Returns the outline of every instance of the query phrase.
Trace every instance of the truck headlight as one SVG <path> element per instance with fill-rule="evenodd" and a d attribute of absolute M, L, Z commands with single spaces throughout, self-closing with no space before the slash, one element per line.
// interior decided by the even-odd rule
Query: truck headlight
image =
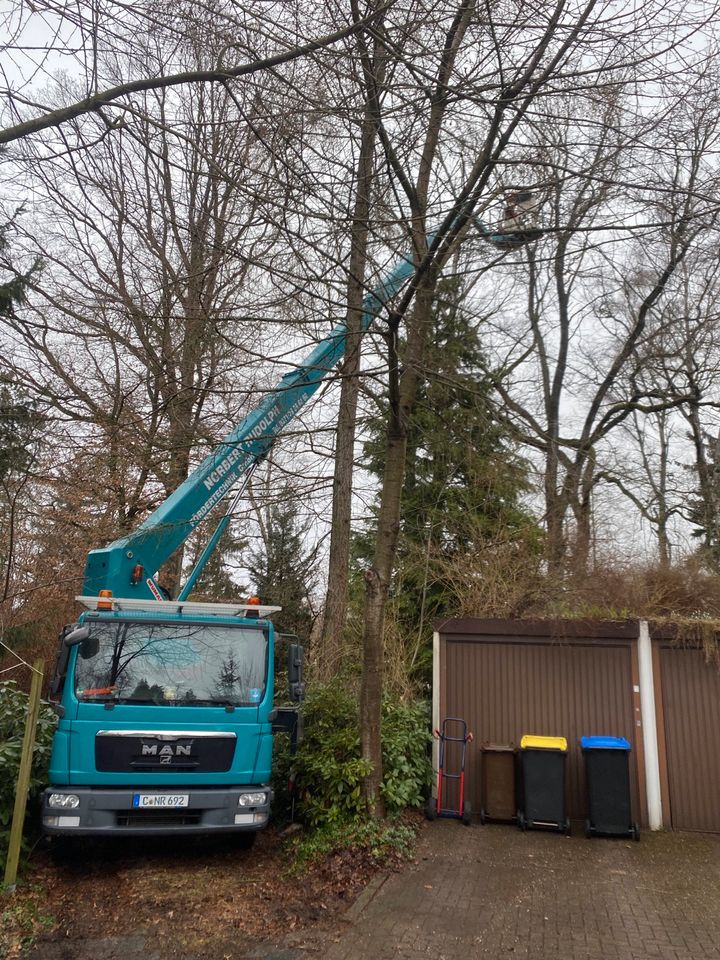
<path fill-rule="evenodd" d="M 52 808 L 69 809 L 76 809 L 80 804 L 80 800 L 79 796 L 73 794 L 53 793 L 48 796 L 48 806 Z"/>
<path fill-rule="evenodd" d="M 256 793 L 246 793 L 240 794 L 238 801 L 238 805 L 242 807 L 248 807 L 264 805 L 266 802 L 267 795 L 263 792 L 258 792 Z"/>

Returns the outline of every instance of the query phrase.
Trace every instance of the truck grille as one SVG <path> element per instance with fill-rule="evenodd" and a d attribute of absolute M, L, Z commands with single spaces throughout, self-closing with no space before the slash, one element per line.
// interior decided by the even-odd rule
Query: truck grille
<path fill-rule="evenodd" d="M 151 827 L 168 828 L 201 824 L 202 811 L 181 811 L 173 812 L 165 810 L 150 810 L 136 811 L 129 811 L 117 812 L 117 827 Z"/>
<path fill-rule="evenodd" d="M 95 765 L 97 771 L 120 773 L 171 773 L 196 774 L 226 772 L 231 768 L 236 744 L 236 733 L 199 731 L 167 731 L 155 733 L 151 731 L 123 730 L 115 731 L 99 730 L 95 739 Z"/>

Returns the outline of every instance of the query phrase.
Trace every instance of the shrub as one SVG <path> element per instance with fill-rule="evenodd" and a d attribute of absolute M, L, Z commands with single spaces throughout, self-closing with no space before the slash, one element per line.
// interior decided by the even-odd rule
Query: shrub
<path fill-rule="evenodd" d="M 329 684 L 312 688 L 303 706 L 304 720 L 304 737 L 293 764 L 296 780 L 299 818 L 308 825 L 315 826 L 351 819 L 359 814 L 362 808 L 361 781 L 369 769 L 360 756 L 360 744 L 357 706 L 347 692 L 338 685 Z"/>
<path fill-rule="evenodd" d="M 15 799 L 15 792 L 28 707 L 28 696 L 19 690 L 14 682 L 2 682 L 0 688 L 0 864 L 4 870 Z M 41 788 L 46 785 L 52 737 L 56 723 L 56 716 L 47 704 L 42 703 L 39 712 L 30 781 L 30 798 L 25 824 L 24 850 L 27 850 L 30 838 L 39 825 L 33 814 L 33 801 Z"/>
<path fill-rule="evenodd" d="M 348 690 L 335 683 L 315 687 L 310 691 L 303 708 L 305 719 L 305 737 L 292 764 L 296 777 L 299 819 L 312 827 L 348 821 L 363 816 L 364 810 L 361 794 L 361 781 L 368 771 L 368 764 L 360 756 L 359 720 L 357 703 Z M 396 814 L 406 807 L 420 804 L 430 777 L 428 711 L 426 703 L 396 703 L 388 698 L 383 705 L 383 753 L 384 777 L 381 789 L 388 813 Z"/>
<path fill-rule="evenodd" d="M 382 792 L 388 812 L 395 813 L 407 807 L 419 806 L 422 802 L 431 778 L 431 766 L 429 749 L 432 739 L 430 732 L 430 706 L 426 701 L 396 702 L 386 699 L 383 705 L 382 728 L 383 752 L 383 773 Z"/>

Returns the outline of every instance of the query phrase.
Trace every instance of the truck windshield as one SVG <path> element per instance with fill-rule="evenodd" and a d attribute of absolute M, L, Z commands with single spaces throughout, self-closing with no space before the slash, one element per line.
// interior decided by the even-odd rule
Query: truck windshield
<path fill-rule="evenodd" d="M 237 706 L 259 704 L 265 692 L 267 665 L 267 638 L 263 628 L 203 623 L 121 622 L 88 623 L 92 639 L 99 642 L 79 648 L 75 671 L 75 690 L 79 700 L 188 705 L 223 704 Z"/>

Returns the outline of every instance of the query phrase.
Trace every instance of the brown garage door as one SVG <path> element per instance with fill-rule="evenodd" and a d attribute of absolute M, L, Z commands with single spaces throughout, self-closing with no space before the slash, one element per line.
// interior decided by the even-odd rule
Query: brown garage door
<path fill-rule="evenodd" d="M 528 640 L 511 640 L 507 637 L 458 638 L 447 636 L 443 645 L 441 669 L 444 681 L 441 711 L 444 716 L 458 716 L 466 719 L 476 741 L 469 755 L 468 792 L 475 811 L 479 809 L 480 785 L 479 745 L 482 741 L 519 743 L 525 733 L 567 737 L 569 746 L 568 765 L 568 814 L 573 818 L 584 818 L 586 814 L 583 761 L 578 741 L 582 735 L 609 735 L 626 737 L 635 750 L 631 653 L 630 644 L 575 640 L 571 642 Z M 634 819 L 641 820 L 635 765 L 631 762 Z"/>
<path fill-rule="evenodd" d="M 700 650 L 663 647 L 660 651 L 671 820 L 673 829 L 720 832 L 720 673 L 714 664 L 707 664 Z"/>

